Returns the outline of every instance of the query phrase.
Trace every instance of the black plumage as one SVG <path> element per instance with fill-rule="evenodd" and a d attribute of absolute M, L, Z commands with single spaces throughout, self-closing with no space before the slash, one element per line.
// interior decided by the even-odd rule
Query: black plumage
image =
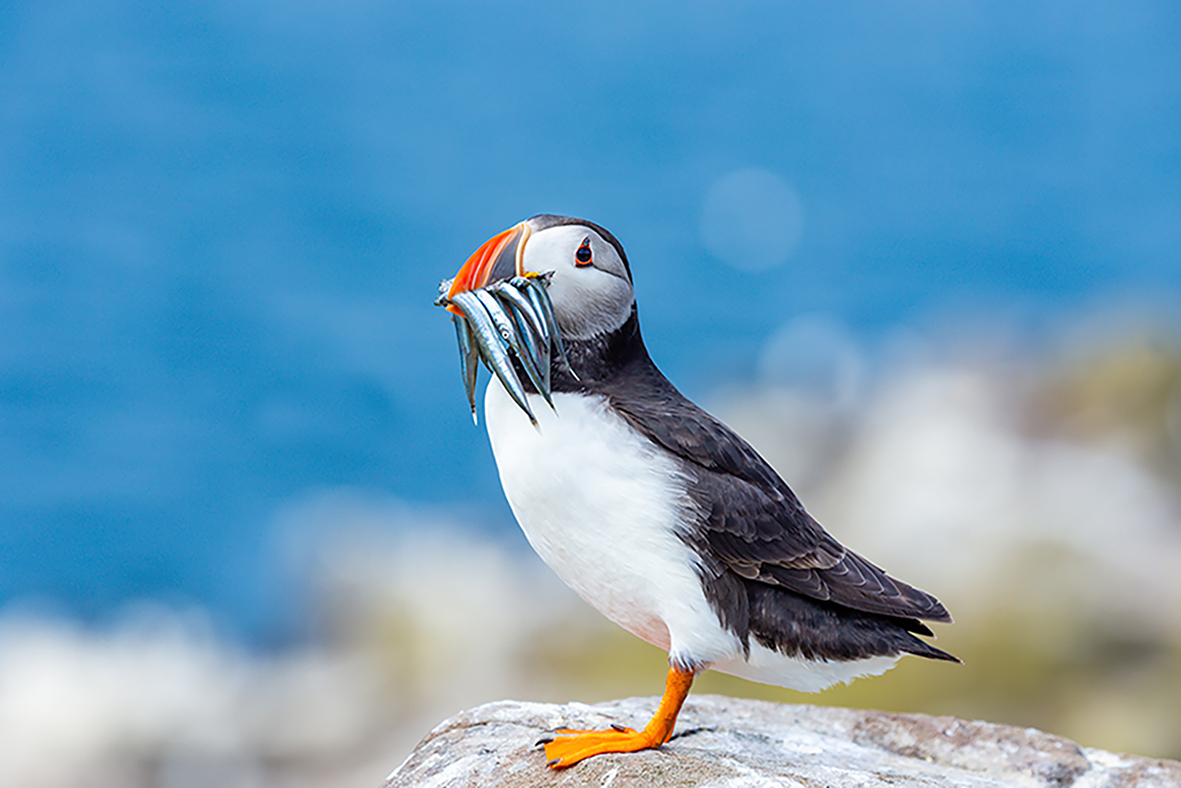
<path fill-rule="evenodd" d="M 902 653 L 959 661 L 915 636 L 933 634 L 919 619 L 950 623 L 948 612 L 936 598 L 892 577 L 833 538 L 812 518 L 786 483 L 747 442 L 682 395 L 652 362 L 642 341 L 635 307 L 627 321 L 616 332 L 586 340 L 567 340 L 567 352 L 578 379 L 554 365 L 553 390 L 605 396 L 610 408 L 636 430 L 679 461 L 697 516 L 686 522 L 681 536 L 701 557 L 699 572 L 705 594 L 723 626 L 734 632 L 748 651 L 750 638 L 789 656 L 845 660 Z"/>
<path fill-rule="evenodd" d="M 643 730 L 560 731 L 545 742 L 547 764 L 562 769 L 592 756 L 658 747 L 668 741 L 697 672 L 710 668 L 746 678 L 808 691 L 887 669 L 903 654 L 959 661 L 917 637 L 933 634 L 920 620 L 951 621 L 937 599 L 894 578 L 840 544 L 811 517 L 789 487 L 748 443 L 681 395 L 653 364 L 641 338 L 629 263 L 620 242 L 604 228 L 582 220 L 542 214 L 494 236 L 477 249 L 451 281 L 441 302 L 478 326 L 473 338 L 496 377 L 485 398 L 488 430 L 505 494 L 530 544 L 570 587 L 623 628 L 669 652 L 670 667 L 661 704 Z M 461 294 L 508 277 L 508 287 L 522 287 L 545 324 L 514 326 L 559 349 L 549 357 L 551 411 L 530 409 L 530 394 L 545 394 L 546 377 L 520 368 L 527 360 L 495 304 L 461 304 Z"/>

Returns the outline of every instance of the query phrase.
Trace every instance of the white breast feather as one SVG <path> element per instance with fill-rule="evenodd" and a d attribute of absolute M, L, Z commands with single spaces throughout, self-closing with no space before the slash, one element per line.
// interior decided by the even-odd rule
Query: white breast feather
<path fill-rule="evenodd" d="M 518 521 L 534 549 L 566 584 L 611 620 L 650 643 L 696 662 L 713 661 L 741 652 L 737 638 L 721 627 L 706 599 L 695 571 L 696 555 L 675 533 L 691 504 L 678 465 L 609 410 L 603 398 L 572 394 L 553 394 L 557 414 L 536 394 L 529 399 L 540 426 L 534 428 L 497 381 L 488 386 L 485 405 L 487 427 L 505 494 Z"/>
<path fill-rule="evenodd" d="M 812 692 L 861 675 L 880 673 L 892 666 L 898 657 L 882 657 L 852 662 L 812 662 L 789 658 L 751 642 L 750 661 L 745 660 L 738 637 L 722 626 L 705 597 L 696 570 L 697 556 L 676 534 L 693 509 L 685 478 L 674 460 L 610 411 L 603 397 L 554 393 L 555 412 L 536 394 L 528 399 L 539 424 L 535 428 L 495 378 L 488 386 L 485 399 L 485 420 L 505 495 L 531 546 L 565 583 L 610 620 L 687 664 L 712 663 L 716 669 L 758 681 Z"/>

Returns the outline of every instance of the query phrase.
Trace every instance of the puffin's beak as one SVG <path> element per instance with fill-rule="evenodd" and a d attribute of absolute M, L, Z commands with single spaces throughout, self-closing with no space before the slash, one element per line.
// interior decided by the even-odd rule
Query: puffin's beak
<path fill-rule="evenodd" d="M 551 355 L 555 354 L 571 375 L 577 379 L 566 355 L 555 313 L 547 292 L 553 272 L 528 273 L 524 269 L 523 254 L 531 229 L 525 221 L 489 239 L 472 254 L 453 279 L 440 284 L 440 297 L 434 302 L 452 313 L 459 346 L 465 388 L 474 418 L 476 414 L 475 393 L 478 363 L 482 360 L 501 382 L 511 398 L 518 404 L 536 427 L 537 421 L 528 403 L 528 395 L 514 366 L 519 363 L 533 388 L 553 407 L 551 394 Z"/>
<path fill-rule="evenodd" d="M 469 258 L 455 276 L 445 298 L 450 299 L 460 292 L 482 288 L 492 283 L 524 275 L 523 258 L 525 244 L 531 232 L 527 222 L 522 222 L 494 236 L 478 248 Z M 465 314 L 452 303 L 446 309 L 456 315 Z"/>

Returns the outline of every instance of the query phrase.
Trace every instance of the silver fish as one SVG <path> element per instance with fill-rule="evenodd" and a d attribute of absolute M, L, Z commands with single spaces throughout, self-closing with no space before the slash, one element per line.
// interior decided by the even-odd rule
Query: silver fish
<path fill-rule="evenodd" d="M 540 305 L 535 305 L 533 298 L 528 297 L 531 287 L 526 277 L 518 276 L 509 280 L 509 284 L 518 292 L 530 307 L 530 312 L 536 320 L 534 327 L 539 338 L 539 343 L 548 355 L 552 348 L 552 341 L 549 326 L 542 313 Z M 548 370 L 546 376 L 548 380 Z"/>
<path fill-rule="evenodd" d="M 433 303 L 437 306 L 447 306 L 449 302 L 447 295 L 453 283 L 454 278 L 441 281 L 438 287 L 439 296 L 435 300 Z"/>
<path fill-rule="evenodd" d="M 548 349 L 544 350 L 533 333 L 526 318 L 522 316 L 516 306 L 504 301 L 507 312 L 511 315 L 518 330 L 517 334 L 522 346 L 521 362 L 534 386 L 553 410 L 555 406 L 551 396 L 548 370 L 549 358 Z"/>
<path fill-rule="evenodd" d="M 535 310 L 533 306 L 521 292 L 522 285 L 517 285 L 518 281 L 522 282 L 527 281 L 522 277 L 515 277 L 510 281 L 500 281 L 486 288 L 501 299 L 509 302 L 520 310 L 525 316 L 534 334 L 539 337 L 545 336 L 548 342 L 548 335 L 545 331 L 543 319 Z"/>
<path fill-rule="evenodd" d="M 535 389 L 541 391 L 543 387 L 539 372 L 527 348 L 522 346 L 522 337 L 526 332 L 521 332 L 504 306 L 487 289 L 473 291 L 485 307 L 500 335 L 511 352 L 518 359 Z"/>
<path fill-rule="evenodd" d="M 453 315 L 452 320 L 455 326 L 460 353 L 461 369 L 466 393 L 472 413 L 473 421 L 478 424 L 477 409 L 475 399 L 479 354 L 474 346 L 471 328 L 469 322 L 465 317 Z"/>
<path fill-rule="evenodd" d="M 511 283 L 499 282 L 488 288 L 502 303 L 514 321 L 518 336 L 524 346 L 525 354 L 521 363 L 534 369 L 527 370 L 534 385 L 552 408 L 553 404 L 550 394 L 550 350 L 548 332 L 543 328 L 545 320 L 538 315 L 529 301 Z"/>
<path fill-rule="evenodd" d="M 500 380 L 509 394 L 528 416 L 531 422 L 536 426 L 536 419 L 528 405 L 526 395 L 509 357 L 508 350 L 511 346 L 497 326 L 485 303 L 479 296 L 484 295 L 499 309 L 491 297 L 477 290 L 460 292 L 451 297 L 450 302 L 459 308 L 465 315 L 474 329 L 472 333 L 481 356 L 488 367 Z"/>
<path fill-rule="evenodd" d="M 501 382 L 508 393 L 536 427 L 537 421 L 528 404 L 527 396 L 512 359 L 517 359 L 532 385 L 552 408 L 552 362 L 558 359 L 576 380 L 577 376 L 569 362 L 547 289 L 553 272 L 515 276 L 506 281 L 501 280 L 477 289 L 458 293 L 452 298 L 447 297 L 452 280 L 440 283 L 440 297 L 434 302 L 440 306 L 454 305 L 463 315 L 454 317 L 465 389 L 474 419 L 478 417 L 475 399 L 478 368 L 481 361 Z"/>
<path fill-rule="evenodd" d="M 570 364 L 562 341 L 559 327 L 548 294 L 544 291 L 548 284 L 548 277 L 544 276 L 536 277 L 523 277 L 528 284 L 525 294 L 534 305 L 538 312 L 543 316 L 549 330 L 552 347 L 558 351 L 559 358 L 573 377 L 578 381 L 578 376 Z"/>

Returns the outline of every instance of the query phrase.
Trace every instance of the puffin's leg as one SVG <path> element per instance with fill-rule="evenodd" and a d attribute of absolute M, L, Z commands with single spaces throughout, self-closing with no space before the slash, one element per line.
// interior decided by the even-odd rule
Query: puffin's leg
<path fill-rule="evenodd" d="M 615 727 L 605 730 L 581 730 L 559 729 L 552 740 L 544 745 L 548 765 L 556 769 L 565 768 L 594 755 L 609 753 L 631 752 L 660 746 L 671 737 L 678 714 L 689 692 L 694 676 L 693 671 L 683 671 L 674 666 L 668 672 L 665 691 L 657 710 L 647 726 L 641 731 Z"/>

